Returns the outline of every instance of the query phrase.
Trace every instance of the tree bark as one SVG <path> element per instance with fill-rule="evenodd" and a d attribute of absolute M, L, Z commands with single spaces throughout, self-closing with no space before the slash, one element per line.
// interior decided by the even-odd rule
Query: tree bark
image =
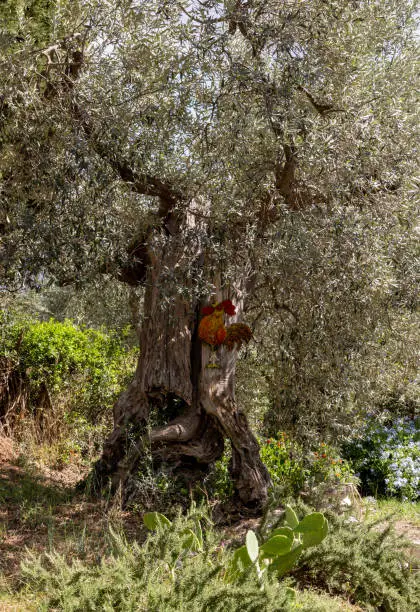
<path fill-rule="evenodd" d="M 147 244 L 148 264 L 145 281 L 146 287 L 143 318 L 140 336 L 140 354 L 137 369 L 133 381 L 114 406 L 114 429 L 106 441 L 101 458 L 95 466 L 96 479 L 102 485 L 110 478 L 114 489 L 121 484 L 123 489 L 133 474 L 140 468 L 146 453 L 150 453 L 154 462 L 163 463 L 175 471 L 191 476 L 205 472 L 223 453 L 225 439 L 229 439 L 232 445 L 231 473 L 238 502 L 249 507 L 259 508 L 265 503 L 270 482 L 268 473 L 259 456 L 258 444 L 250 429 L 245 415 L 238 407 L 235 400 L 235 373 L 237 350 L 229 351 L 224 345 L 217 349 L 218 368 L 207 367 L 212 350 L 199 340 L 197 332 L 200 315 L 200 304 L 187 294 L 194 284 L 194 274 L 190 272 L 205 264 L 205 256 L 197 238 L 199 229 L 190 215 L 173 218 L 170 232 L 167 225 L 151 235 Z M 209 301 L 218 302 L 229 297 L 234 303 L 238 312 L 226 324 L 233 323 L 240 319 L 243 311 L 243 294 L 237 287 L 210 295 Z M 187 236 L 194 236 L 194 228 L 198 232 L 190 243 Z M 180 287 L 185 288 L 185 295 L 180 293 Z M 158 423 L 151 429 L 150 422 Z"/>

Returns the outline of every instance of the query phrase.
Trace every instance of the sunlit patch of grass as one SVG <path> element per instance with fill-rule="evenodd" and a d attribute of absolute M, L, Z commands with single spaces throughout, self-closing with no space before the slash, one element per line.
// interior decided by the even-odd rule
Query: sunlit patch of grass
<path fill-rule="evenodd" d="M 42 599 L 42 595 L 35 594 L 27 592 L 28 593 L 13 593 L 5 587 L 3 590 L 1 575 L 0 576 L 0 608 L 1 612 L 33 612 L 40 610 Z"/>
<path fill-rule="evenodd" d="M 382 519 L 392 516 L 393 520 L 403 520 L 412 523 L 415 527 L 420 528 L 420 502 L 401 501 L 393 498 L 385 499 L 364 498 L 363 502 L 365 510 L 365 520 L 370 521 Z"/>

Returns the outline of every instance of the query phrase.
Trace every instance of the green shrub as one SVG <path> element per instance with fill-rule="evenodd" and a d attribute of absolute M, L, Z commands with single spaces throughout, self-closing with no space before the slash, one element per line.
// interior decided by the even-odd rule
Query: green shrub
<path fill-rule="evenodd" d="M 52 319 L 46 322 L 17 318 L 3 311 L 0 316 L 2 335 L 0 342 L 0 351 L 15 361 L 22 377 L 29 381 L 31 400 L 36 405 L 38 393 L 44 384 L 52 395 L 68 393 L 71 398 L 71 409 L 65 417 L 71 420 L 84 419 L 93 423 L 99 415 L 111 407 L 133 370 L 136 350 L 127 348 L 124 344 L 124 338 L 111 331 L 99 330 L 78 327 L 68 320 L 61 322 Z"/>
<path fill-rule="evenodd" d="M 394 533 L 391 524 L 385 527 L 377 522 L 368 524 L 352 522 L 327 512 L 330 528 L 328 537 L 316 548 L 303 551 L 299 564 L 292 574 L 300 587 L 312 587 L 338 594 L 370 611 L 383 610 L 387 612 L 414 612 L 420 600 L 420 590 L 418 580 L 409 563 L 404 557 L 404 552 L 408 545 L 402 538 Z"/>
<path fill-rule="evenodd" d="M 29 376 L 32 386 L 36 389 L 43 381 L 55 392 L 72 387 L 74 402 L 79 408 L 78 412 L 93 417 L 111 406 L 123 383 L 132 368 L 132 354 L 128 356 L 127 351 L 120 339 L 115 334 L 91 329 L 78 328 L 70 321 L 51 321 L 33 323 L 24 333 L 20 350 L 20 365 Z"/>
<path fill-rule="evenodd" d="M 277 438 L 269 438 L 260 442 L 260 450 L 261 458 L 268 470 L 274 486 L 281 489 L 284 494 L 289 495 L 297 494 L 302 488 L 308 475 L 308 471 L 305 465 L 305 460 L 303 448 L 297 443 L 289 438 L 284 432 L 280 432 Z"/>
<path fill-rule="evenodd" d="M 297 495 L 303 488 L 311 488 L 321 483 L 339 484 L 348 482 L 354 479 L 349 463 L 340 457 L 337 450 L 322 442 L 312 451 L 305 450 L 302 445 L 288 437 L 284 432 L 280 432 L 276 438 L 269 438 L 261 442 L 261 457 L 268 469 L 275 488 L 280 489 L 283 495 Z"/>
<path fill-rule="evenodd" d="M 60 469 L 70 462 L 88 461 L 96 457 L 112 422 L 112 407 L 119 394 L 127 385 L 134 371 L 137 349 L 129 347 L 125 337 L 130 331 L 120 332 L 102 329 L 96 330 L 77 326 L 68 320 L 61 322 L 52 319 L 48 321 L 37 321 L 11 311 L 1 311 L 0 316 L 0 352 L 3 356 L 9 378 L 7 387 L 8 391 L 3 397 L 3 412 L 7 414 L 6 427 L 20 442 L 25 453 L 37 462 Z"/>
<path fill-rule="evenodd" d="M 96 563 L 89 564 L 74 558 L 69 564 L 64 557 L 56 553 L 46 554 L 40 557 L 29 554 L 22 566 L 22 576 L 28 590 L 33 594 L 42 594 L 43 600 L 38 609 L 43 610 L 84 611 L 102 611 L 187 612 L 255 612 L 266 611 L 291 612 L 297 610 L 304 612 L 338 612 L 344 608 L 334 599 L 308 592 L 302 593 L 292 590 L 288 584 L 269 579 L 262 591 L 256 572 L 245 572 L 238 582 L 232 583 L 225 580 L 224 571 L 232 557 L 232 552 L 220 545 L 205 516 L 197 510 L 185 518 L 178 516 L 171 525 L 158 529 L 147 538 L 143 545 L 127 542 L 124 537 L 110 530 L 108 554 Z M 187 530 L 196 529 L 199 522 L 203 535 L 202 546 L 195 550 L 185 546 Z"/>

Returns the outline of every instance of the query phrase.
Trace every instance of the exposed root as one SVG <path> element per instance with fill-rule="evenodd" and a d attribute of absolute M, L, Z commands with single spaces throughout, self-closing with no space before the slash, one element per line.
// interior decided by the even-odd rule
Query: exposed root
<path fill-rule="evenodd" d="M 245 414 L 239 410 L 230 391 L 228 377 L 224 382 L 219 379 L 213 382 L 211 380 L 207 386 L 208 392 L 202 394 L 202 402 L 204 410 L 216 419 L 219 427 L 226 437 L 230 439 L 232 446 L 232 460 L 230 468 L 232 478 L 235 484 L 236 493 L 243 504 L 248 507 L 262 507 L 267 500 L 268 488 L 271 482 L 268 472 L 261 460 L 259 454 L 259 445 L 250 428 Z"/>
<path fill-rule="evenodd" d="M 200 424 L 200 415 L 194 410 L 188 410 L 184 415 L 177 417 L 165 426 L 156 428 L 151 431 L 149 438 L 152 446 L 160 442 L 164 443 L 177 442 L 185 442 L 192 439 L 194 435 L 195 435 Z"/>

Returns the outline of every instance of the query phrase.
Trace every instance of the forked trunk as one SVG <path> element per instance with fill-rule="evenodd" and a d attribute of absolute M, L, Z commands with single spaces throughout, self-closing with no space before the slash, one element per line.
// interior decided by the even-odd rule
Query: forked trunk
<path fill-rule="evenodd" d="M 193 477 L 206 471 L 210 465 L 223 454 L 225 439 L 229 439 L 232 446 L 231 472 L 238 500 L 247 507 L 260 507 L 266 501 L 269 476 L 260 459 L 258 444 L 249 427 L 245 414 L 240 411 L 235 401 L 235 369 L 237 357 L 236 349 L 230 351 L 223 345 L 216 352 L 217 367 L 208 367 L 209 360 L 214 358 L 211 348 L 199 340 L 197 332 L 200 315 L 200 304 L 179 292 L 179 286 L 193 286 L 195 276 L 190 272 L 203 264 L 203 255 L 198 247 L 193 251 L 185 247 L 185 233 L 178 231 L 170 235 L 155 234 L 148 244 L 149 264 L 146 276 L 146 289 L 143 318 L 140 337 L 140 356 L 134 380 L 116 403 L 114 410 L 114 429 L 105 444 L 102 457 L 96 466 L 96 475 L 102 483 L 110 476 L 114 486 L 124 485 L 139 468 L 146 451 L 151 452 L 154 461 L 164 463 L 175 470 Z M 229 319 L 230 324 L 241 318 L 243 307 L 243 295 L 237 290 L 230 289 L 228 293 L 209 296 L 209 301 L 230 298 L 236 306 L 237 314 Z"/>

